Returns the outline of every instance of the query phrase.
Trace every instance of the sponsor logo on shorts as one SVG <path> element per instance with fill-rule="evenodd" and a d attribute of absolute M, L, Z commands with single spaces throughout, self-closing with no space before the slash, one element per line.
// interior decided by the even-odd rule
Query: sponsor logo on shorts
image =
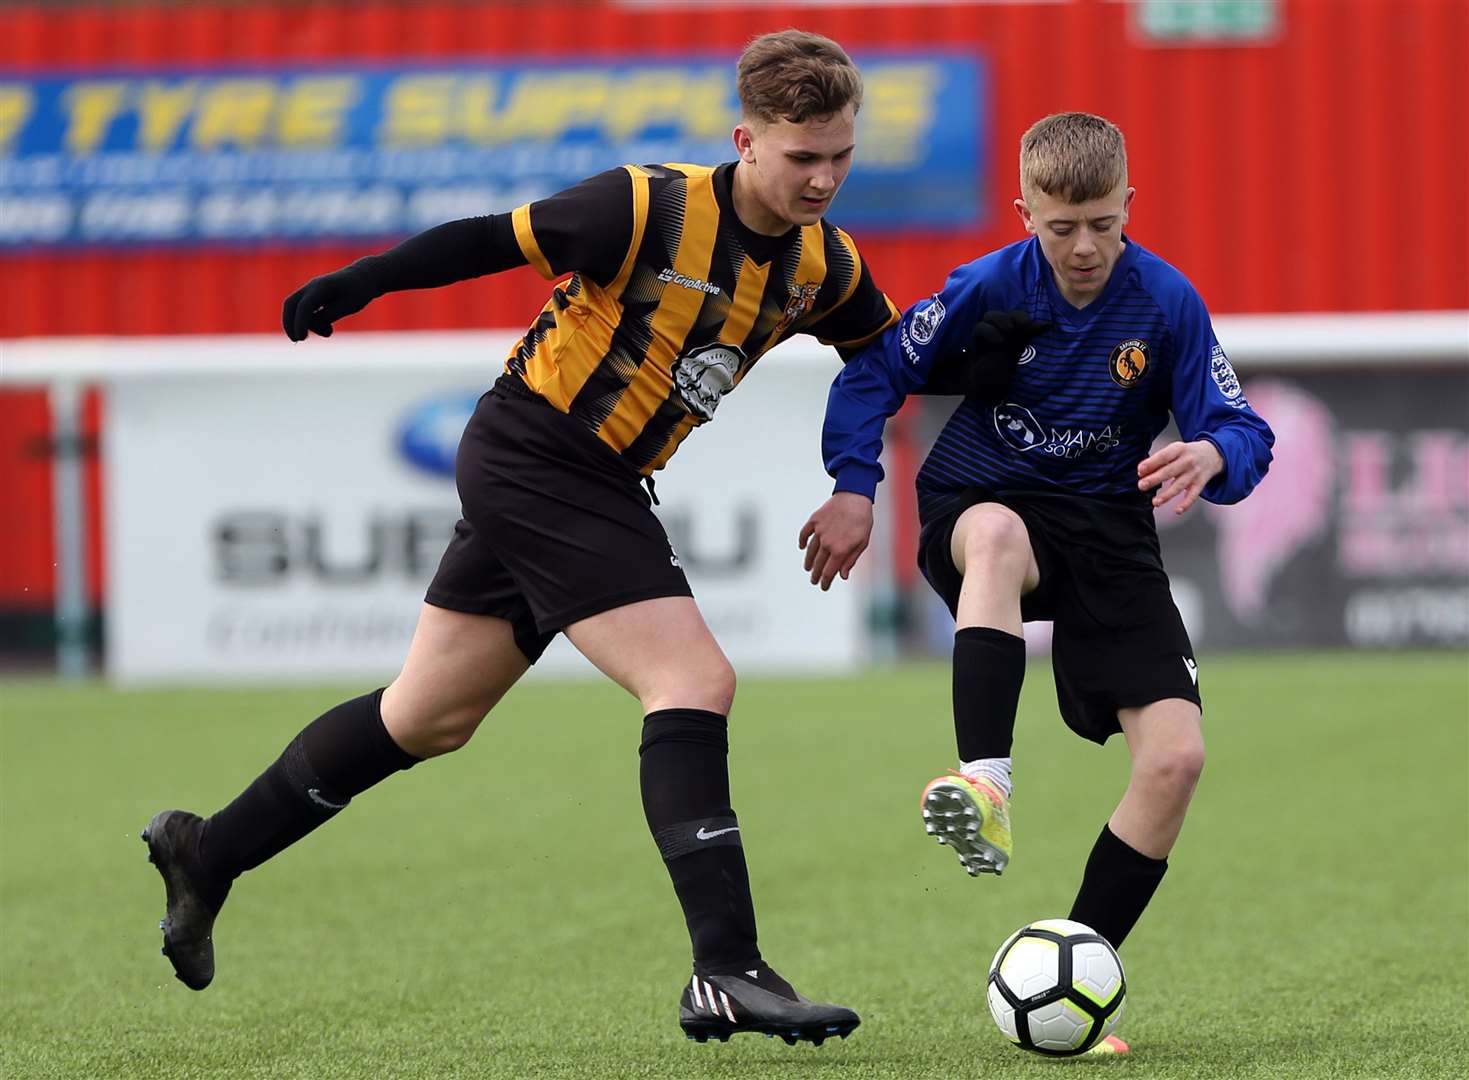
<path fill-rule="evenodd" d="M 1112 351 L 1109 361 L 1109 373 L 1116 384 L 1125 389 L 1131 388 L 1143 380 L 1150 363 L 1149 347 L 1146 341 L 1139 339 L 1128 339 L 1118 344 Z"/>
<path fill-rule="evenodd" d="M 1197 687 L 1198 679 L 1198 674 L 1197 663 L 1190 657 L 1184 656 L 1182 659 L 1193 684 Z"/>

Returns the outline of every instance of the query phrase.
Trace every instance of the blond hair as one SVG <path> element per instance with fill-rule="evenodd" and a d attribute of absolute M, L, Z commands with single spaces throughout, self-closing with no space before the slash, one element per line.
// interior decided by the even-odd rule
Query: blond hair
<path fill-rule="evenodd" d="M 856 111 L 862 102 L 862 81 L 857 69 L 843 48 L 829 38 L 793 28 L 756 37 L 748 44 L 737 62 L 737 90 L 744 118 L 770 123 L 783 119 L 796 123 L 837 113 L 850 103 Z"/>
<path fill-rule="evenodd" d="M 1118 127 L 1102 117 L 1082 112 L 1052 114 L 1033 124 L 1022 138 L 1020 153 L 1020 181 L 1022 197 L 1029 203 L 1036 194 L 1043 193 L 1072 204 L 1079 204 L 1105 197 L 1127 182 L 1127 165 L 1124 138 Z"/>

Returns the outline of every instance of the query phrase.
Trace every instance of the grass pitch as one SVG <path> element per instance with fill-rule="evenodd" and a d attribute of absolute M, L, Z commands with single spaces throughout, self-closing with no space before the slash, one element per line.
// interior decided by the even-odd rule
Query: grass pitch
<path fill-rule="evenodd" d="M 682 920 L 637 805 L 638 707 L 610 685 L 529 683 L 514 691 L 465 751 L 392 779 L 314 835 L 238 883 L 217 929 L 219 976 L 201 995 L 182 988 L 158 953 L 164 892 L 136 834 L 155 810 L 174 805 L 210 812 L 232 797 L 316 713 L 362 688 L 121 691 L 30 682 L 0 683 L 0 1073 L 9 1078 L 709 1077 L 784 1078 L 1111 1076 L 1150 1077 L 1457 1077 L 1469 1055 L 1469 682 L 1464 655 L 1339 655 L 1205 660 L 1209 766 L 1166 882 L 1123 952 L 1131 990 L 1121 1032 L 1136 1048 L 1127 1059 L 1040 1060 L 1008 1046 L 989 1021 L 980 984 L 993 949 L 1018 924 L 1067 912 L 1087 851 L 1125 783 L 1127 757 L 1119 739 L 1102 751 L 1068 734 L 1057 717 L 1048 669 L 1030 669 L 1017 738 L 1016 860 L 1004 879 L 971 879 L 920 831 L 917 792 L 953 756 L 945 667 L 908 668 L 841 680 L 744 681 L 732 721 L 732 769 L 767 957 L 805 991 L 856 1006 L 865 1022 L 850 1040 L 815 1048 L 742 1035 L 726 1045 L 685 1042 L 674 1009 L 689 964 Z"/>

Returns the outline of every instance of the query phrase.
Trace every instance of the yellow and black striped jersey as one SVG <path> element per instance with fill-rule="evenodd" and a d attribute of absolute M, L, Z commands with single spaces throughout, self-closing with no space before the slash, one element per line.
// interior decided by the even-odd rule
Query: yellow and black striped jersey
<path fill-rule="evenodd" d="M 712 418 L 721 398 L 739 383 L 762 354 L 790 336 L 803 332 L 844 350 L 861 345 L 899 319 L 895 306 L 875 285 L 850 236 L 824 220 L 771 238 L 748 230 L 734 212 L 731 191 L 734 163 L 713 167 L 680 164 L 627 166 L 603 173 L 557 195 L 517 208 L 510 217 L 523 256 L 549 281 L 572 275 L 554 289 L 541 314 L 507 359 L 507 370 L 558 409 L 579 419 L 643 476 L 663 467 L 690 430 Z"/>

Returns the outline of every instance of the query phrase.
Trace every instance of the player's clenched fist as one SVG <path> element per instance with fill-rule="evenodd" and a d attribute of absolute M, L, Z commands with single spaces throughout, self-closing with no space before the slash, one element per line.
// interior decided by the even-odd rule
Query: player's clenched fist
<path fill-rule="evenodd" d="M 1222 455 L 1211 441 L 1203 439 L 1192 442 L 1173 442 L 1155 452 L 1138 465 L 1139 489 L 1145 491 L 1158 489 L 1152 500 L 1153 507 L 1160 507 L 1181 494 L 1184 498 L 1175 508 L 1175 514 L 1181 514 L 1191 507 L 1205 487 L 1224 467 Z"/>
<path fill-rule="evenodd" d="M 1024 310 L 1004 311 L 990 310 L 976 322 L 968 342 L 958 352 L 939 359 L 926 384 L 926 392 L 936 394 L 962 394 L 988 404 L 1001 403 L 1014 379 L 1021 355 L 1032 340 L 1052 327 L 1054 323 L 1034 321 Z"/>
<path fill-rule="evenodd" d="M 382 293 L 371 270 L 370 256 L 331 273 L 314 278 L 287 297 L 284 303 L 282 320 L 285 333 L 293 341 L 300 342 L 308 336 L 308 331 L 323 337 L 331 336 L 334 322 L 361 310 Z"/>

